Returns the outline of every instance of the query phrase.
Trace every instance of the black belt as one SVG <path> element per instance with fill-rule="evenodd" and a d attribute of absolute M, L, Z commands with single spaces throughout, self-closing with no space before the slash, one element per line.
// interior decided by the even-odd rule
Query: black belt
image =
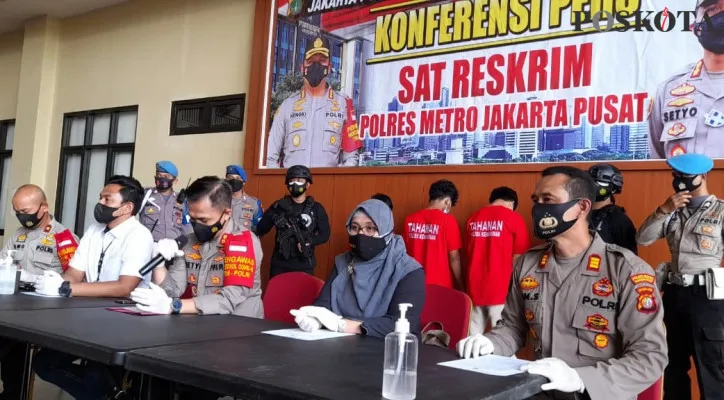
<path fill-rule="evenodd" d="M 686 287 L 691 286 L 706 286 L 705 273 L 695 275 L 689 274 L 684 274 L 669 272 L 668 277 L 668 283 L 678 286 Z"/>

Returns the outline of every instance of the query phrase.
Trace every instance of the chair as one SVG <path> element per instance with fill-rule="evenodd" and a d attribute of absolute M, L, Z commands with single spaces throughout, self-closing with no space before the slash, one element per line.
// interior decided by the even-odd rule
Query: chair
<path fill-rule="evenodd" d="M 426 296 L 421 318 L 421 327 L 425 327 L 429 322 L 438 322 L 442 324 L 445 330 L 450 336 L 449 348 L 454 349 L 459 341 L 468 336 L 472 306 L 472 302 L 468 295 L 462 292 L 452 289 L 437 285 L 428 284 L 426 287 Z"/>
<path fill-rule="evenodd" d="M 270 280 L 263 298 L 263 302 L 265 319 L 279 321 L 294 324 L 294 317 L 288 311 L 312 304 L 319 294 L 324 283 L 323 281 L 311 275 L 301 272 L 290 272 L 278 275 Z"/>
<path fill-rule="evenodd" d="M 663 400 L 663 377 L 657 380 L 654 384 L 644 391 L 638 395 L 637 400 Z"/>

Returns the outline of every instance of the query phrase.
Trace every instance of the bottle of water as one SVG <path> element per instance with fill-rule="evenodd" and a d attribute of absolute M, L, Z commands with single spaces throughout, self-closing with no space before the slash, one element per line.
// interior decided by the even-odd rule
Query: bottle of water
<path fill-rule="evenodd" d="M 394 400 L 413 400 L 416 396 L 418 349 L 418 341 L 416 336 L 410 334 L 410 325 L 405 316 L 408 307 L 412 307 L 412 304 L 404 303 L 399 305 L 401 318 L 396 322 L 395 331 L 385 336 L 385 345 L 383 375 L 383 385 L 382 394 L 385 399 Z"/>

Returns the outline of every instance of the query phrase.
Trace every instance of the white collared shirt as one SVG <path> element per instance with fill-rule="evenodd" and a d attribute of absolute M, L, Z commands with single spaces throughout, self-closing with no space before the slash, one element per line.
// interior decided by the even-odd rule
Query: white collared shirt
<path fill-rule="evenodd" d="M 141 278 L 138 270 L 152 258 L 154 243 L 151 232 L 146 228 L 135 218 L 130 218 L 106 233 L 106 224 L 94 223 L 87 228 L 70 263 L 70 267 L 84 272 L 86 282 L 100 282 L 117 281 L 121 275 L 132 276 Z M 102 253 L 105 253 L 101 265 L 99 278 L 98 263 Z M 144 280 L 149 282 L 151 274 L 147 274 Z"/>

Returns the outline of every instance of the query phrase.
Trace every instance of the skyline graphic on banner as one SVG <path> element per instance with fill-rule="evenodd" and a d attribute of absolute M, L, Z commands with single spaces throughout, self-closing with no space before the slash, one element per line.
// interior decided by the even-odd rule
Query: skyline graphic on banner
<path fill-rule="evenodd" d="M 299 11 L 304 3 L 279 0 L 270 85 L 272 89 L 259 166 L 272 168 L 300 164 L 312 167 L 438 165 L 550 162 L 575 162 L 660 159 L 688 152 L 704 153 L 716 159 L 724 156 L 724 135 L 709 131 L 720 128 L 706 124 L 703 117 L 713 109 L 700 80 L 707 80 L 701 44 L 692 32 L 598 32 L 588 23 L 572 26 L 573 10 L 563 4 L 530 3 L 514 29 L 512 23 L 490 27 L 512 16 L 506 7 L 489 11 L 481 28 L 459 32 L 475 14 L 445 13 L 452 1 L 435 1 L 413 4 L 398 0 L 380 0 L 349 7 L 335 7 L 308 14 Z M 652 0 L 646 3 L 628 4 L 640 11 L 664 9 L 664 0 Z M 437 25 L 429 27 L 421 22 L 429 12 L 440 17 Z M 661 54 L 677 55 L 662 64 Z"/>

